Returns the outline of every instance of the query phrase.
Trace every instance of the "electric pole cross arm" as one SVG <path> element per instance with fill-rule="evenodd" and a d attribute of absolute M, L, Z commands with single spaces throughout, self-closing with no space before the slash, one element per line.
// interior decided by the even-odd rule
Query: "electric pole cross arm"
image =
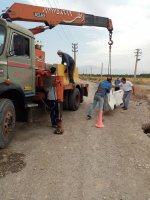
<path fill-rule="evenodd" d="M 96 16 L 79 12 L 62 9 L 52 8 L 43 7 L 25 4 L 18 3 L 14 3 L 3 15 L 3 18 L 11 19 L 13 21 L 23 21 L 36 22 L 40 22 L 45 23 L 46 26 L 51 29 L 52 28 L 59 24 L 66 25 L 87 26 L 92 26 L 103 27 L 107 28 L 110 32 L 113 30 L 113 27 L 111 19 L 103 17 Z M 33 29 L 29 29 L 34 33 L 32 34 L 36 34 L 42 32 L 46 29 L 44 26 L 40 26 Z"/>

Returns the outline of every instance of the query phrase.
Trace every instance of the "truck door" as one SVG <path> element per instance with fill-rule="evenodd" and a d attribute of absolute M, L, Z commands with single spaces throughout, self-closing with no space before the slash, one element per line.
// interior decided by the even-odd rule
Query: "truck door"
<path fill-rule="evenodd" d="M 0 83 L 3 83 L 5 79 L 5 72 L 7 67 L 7 63 L 3 53 L 4 52 L 6 37 L 6 30 L 5 25 L 4 27 L 1 23 L 0 25 Z"/>
<path fill-rule="evenodd" d="M 34 70 L 33 57 L 31 49 L 32 49 L 32 38 L 28 36 L 24 35 L 20 33 L 12 32 L 12 33 L 9 50 L 8 63 L 8 77 L 12 83 L 16 84 L 20 86 L 24 92 L 26 96 L 33 96 L 35 92 L 34 73 L 35 75 Z"/>

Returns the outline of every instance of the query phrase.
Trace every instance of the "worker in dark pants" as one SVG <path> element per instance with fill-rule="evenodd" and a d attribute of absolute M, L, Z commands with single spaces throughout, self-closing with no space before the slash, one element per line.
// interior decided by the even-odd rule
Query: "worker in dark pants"
<path fill-rule="evenodd" d="M 50 80 L 50 84 L 48 89 L 48 93 L 47 97 L 48 101 L 48 105 L 50 109 L 50 115 L 52 127 L 57 128 L 58 111 L 57 95 L 56 88 L 56 69 L 55 67 L 51 67 L 50 69 L 51 75 Z"/>
<path fill-rule="evenodd" d="M 67 69 L 65 70 L 65 74 L 67 71 L 68 69 L 69 81 L 69 82 L 74 84 L 75 83 L 74 80 L 73 76 L 75 67 L 75 62 L 73 58 L 69 55 L 59 50 L 57 53 L 62 59 L 61 65 L 62 64 L 66 63 Z"/>

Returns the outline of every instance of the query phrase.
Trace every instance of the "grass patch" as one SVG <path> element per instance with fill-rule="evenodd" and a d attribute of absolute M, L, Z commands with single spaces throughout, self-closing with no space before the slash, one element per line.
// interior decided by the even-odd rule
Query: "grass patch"
<path fill-rule="evenodd" d="M 149 90 L 144 89 L 142 88 L 138 85 L 134 85 L 135 91 L 135 98 L 138 99 L 148 100 L 148 95 L 150 94 Z"/>

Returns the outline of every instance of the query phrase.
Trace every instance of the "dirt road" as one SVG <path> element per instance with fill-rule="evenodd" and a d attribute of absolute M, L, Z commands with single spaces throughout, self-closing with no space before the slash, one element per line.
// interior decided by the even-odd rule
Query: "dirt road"
<path fill-rule="evenodd" d="M 129 110 L 125 111 L 120 108 L 118 108 L 109 114 L 104 116 L 104 123 L 105 127 L 102 129 L 97 129 L 95 126 L 97 119 L 98 111 L 96 110 L 91 121 L 86 121 L 86 113 L 89 107 L 92 98 L 92 94 L 94 85 L 91 83 L 90 97 L 83 103 L 78 111 L 74 112 L 64 112 L 63 115 L 65 131 L 63 135 L 53 135 L 53 129 L 49 127 L 49 118 L 48 114 L 41 113 L 39 117 L 36 115 L 36 120 L 32 125 L 22 124 L 18 124 L 16 130 L 16 135 L 7 150 L 0 150 L 0 199 L 3 200 L 105 200 L 150 200 L 150 139 L 142 132 L 141 125 L 150 119 L 150 111 L 149 106 L 145 100 L 137 100 L 131 102 Z"/>

